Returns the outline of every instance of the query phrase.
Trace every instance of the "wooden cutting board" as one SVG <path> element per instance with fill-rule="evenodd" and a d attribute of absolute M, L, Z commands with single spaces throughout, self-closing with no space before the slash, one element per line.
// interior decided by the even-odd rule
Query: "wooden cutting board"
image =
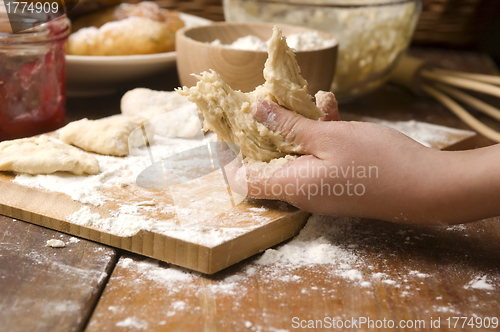
<path fill-rule="evenodd" d="M 154 258 L 203 273 L 212 274 L 296 235 L 305 223 L 309 214 L 281 202 L 253 200 L 247 199 L 230 210 L 205 221 L 205 227 L 192 227 L 187 229 L 190 233 L 180 237 L 174 236 L 183 232 L 182 225 L 175 221 L 175 214 L 168 212 L 148 211 L 148 217 L 165 221 L 168 226 L 175 224 L 179 226 L 172 237 L 160 231 L 141 230 L 130 236 L 119 236 L 95 227 L 76 225 L 66 219 L 85 205 L 64 194 L 22 186 L 13 182 L 14 175 L 0 172 L 0 214 L 25 221 L 107 245 Z M 92 211 L 106 217 L 118 210 L 123 203 L 128 205 L 154 199 L 157 204 L 173 206 L 172 198 L 163 192 L 144 189 L 134 184 L 125 188 L 117 187 L 105 191 L 105 195 L 113 199 L 102 206 L 97 207 L 88 205 Z M 223 240 L 218 241 L 203 239 L 203 232 L 208 237 L 214 236 L 210 229 L 218 231 L 217 236 L 223 235 Z M 200 192 L 193 199 L 207 200 L 207 195 Z M 215 246 L 203 243 L 216 242 Z M 211 205 L 206 205 L 207 210 L 211 209 Z"/>

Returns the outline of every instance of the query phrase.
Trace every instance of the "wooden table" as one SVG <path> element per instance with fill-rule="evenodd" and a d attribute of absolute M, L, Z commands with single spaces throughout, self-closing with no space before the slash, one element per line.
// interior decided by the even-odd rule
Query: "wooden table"
<path fill-rule="evenodd" d="M 305 265 L 299 262 L 265 264 L 261 256 L 253 257 L 212 276 L 189 272 L 171 266 L 23 222 L 0 216 L 0 331 L 292 331 L 302 326 L 306 330 L 332 330 L 325 327 L 335 318 L 358 326 L 355 331 L 401 330 L 375 326 L 399 326 L 401 319 L 425 331 L 437 326 L 439 320 L 440 330 L 467 331 L 495 330 L 463 325 L 463 318 L 457 322 L 453 317 L 500 318 L 500 217 L 452 227 L 430 227 L 408 226 L 372 220 L 328 220 L 335 232 L 311 232 L 309 241 L 323 237 L 323 245 L 338 249 L 343 262 L 333 258 L 330 264 Z M 431 100 L 419 98 L 396 86 L 388 85 L 378 92 L 341 107 L 341 111 L 395 120 L 419 120 L 460 128 L 468 128 L 446 110 Z M 412 54 L 436 60 L 447 67 L 486 73 L 496 72 L 496 68 L 488 57 L 482 55 L 423 50 L 412 50 Z M 74 120 L 82 117 L 97 118 L 119 112 L 119 95 L 107 97 L 68 100 L 68 120 Z M 171 89 L 178 85 L 175 71 L 161 75 L 169 78 L 154 88 Z M 63 248 L 52 248 L 44 246 L 49 239 L 62 239 L 67 245 Z M 293 239 L 280 248 L 300 248 L 301 243 Z M 480 136 L 474 144 L 481 146 L 492 144 Z M 491 125 L 500 130 L 500 124 L 485 119 Z M 310 328 L 319 325 L 318 319 L 325 323 L 322 328 Z M 368 319 L 376 328 L 367 327 Z"/>

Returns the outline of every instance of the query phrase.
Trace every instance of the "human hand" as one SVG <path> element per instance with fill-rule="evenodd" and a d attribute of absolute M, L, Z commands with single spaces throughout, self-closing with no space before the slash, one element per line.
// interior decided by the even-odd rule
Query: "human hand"
<path fill-rule="evenodd" d="M 404 222 L 419 221 L 417 216 L 422 214 L 420 207 L 432 197 L 433 193 L 428 191 L 432 177 L 429 176 L 437 162 L 439 151 L 424 146 L 395 130 L 371 123 L 331 121 L 314 121 L 303 117 L 297 113 L 291 112 L 268 100 L 261 100 L 252 104 L 252 113 L 255 119 L 273 131 L 281 133 L 288 141 L 303 147 L 304 155 L 286 164 L 268 178 L 265 176 L 273 171 L 263 170 L 262 174 L 249 174 L 248 193 L 251 197 L 282 200 L 309 212 L 374 218 Z M 336 102 L 331 101 L 331 92 L 316 96 L 318 106 L 326 113 L 325 120 L 339 120 Z M 246 169 L 251 171 L 252 167 Z"/>

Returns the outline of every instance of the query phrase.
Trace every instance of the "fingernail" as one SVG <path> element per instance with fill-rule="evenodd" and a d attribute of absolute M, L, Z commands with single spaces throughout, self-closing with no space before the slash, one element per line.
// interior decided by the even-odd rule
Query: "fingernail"
<path fill-rule="evenodd" d="M 273 110 L 275 105 L 270 101 L 266 100 L 259 100 L 252 103 L 251 108 L 251 113 L 255 120 L 263 124 L 267 127 L 272 130 L 277 126 L 275 121 L 276 115 Z"/>

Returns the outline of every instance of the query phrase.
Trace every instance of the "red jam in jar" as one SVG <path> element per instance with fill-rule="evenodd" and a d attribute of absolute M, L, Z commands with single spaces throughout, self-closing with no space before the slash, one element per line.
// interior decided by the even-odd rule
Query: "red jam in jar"
<path fill-rule="evenodd" d="M 12 33 L 6 17 L 0 16 L 0 141 L 36 135 L 57 129 L 64 125 L 65 121 L 65 44 L 70 27 L 69 20 L 63 16 L 49 22 L 18 33 Z"/>

